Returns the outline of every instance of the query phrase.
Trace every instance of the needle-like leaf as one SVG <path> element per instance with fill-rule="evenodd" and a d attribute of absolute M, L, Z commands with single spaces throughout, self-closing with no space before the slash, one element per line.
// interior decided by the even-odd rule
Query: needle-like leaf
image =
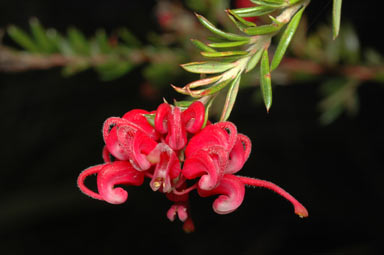
<path fill-rule="evenodd" d="M 342 0 L 334 0 L 333 3 L 333 16 L 332 14 L 333 22 L 333 39 L 336 39 L 339 33 L 340 27 L 341 14 Z"/>
<path fill-rule="evenodd" d="M 271 78 L 269 66 L 269 64 L 268 49 L 264 49 L 262 57 L 260 67 L 260 85 L 263 97 L 264 103 L 268 113 L 272 103 L 272 95 Z"/>
<path fill-rule="evenodd" d="M 277 68 L 281 61 L 291 41 L 300 22 L 303 12 L 305 8 L 303 7 L 297 12 L 291 20 L 284 32 L 280 40 L 278 45 L 271 63 L 271 71 Z"/>

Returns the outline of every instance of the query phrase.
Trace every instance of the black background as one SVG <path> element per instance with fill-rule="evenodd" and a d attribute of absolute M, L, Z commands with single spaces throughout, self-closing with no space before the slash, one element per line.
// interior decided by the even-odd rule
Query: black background
<path fill-rule="evenodd" d="M 142 254 L 288 254 L 379 254 L 382 238 L 382 210 L 380 206 L 383 200 L 383 105 L 384 87 L 378 84 L 365 82 L 359 89 L 360 112 L 356 118 L 342 117 L 329 126 L 321 126 L 318 122 L 319 113 L 317 109 L 319 83 L 295 85 L 275 88 L 273 108 L 268 116 L 262 106 L 253 104 L 248 90 L 241 91 L 230 121 L 235 122 L 239 131 L 250 136 L 253 144 L 252 155 L 240 174 L 269 180 L 278 184 L 291 193 L 307 207 L 310 217 L 302 220 L 295 215 L 290 204 L 270 191 L 249 188 L 242 206 L 234 213 L 223 216 L 215 214 L 211 209 L 212 198 L 202 198 L 192 194 L 192 215 L 197 226 L 194 234 L 183 234 L 180 222 L 170 223 L 165 215 L 170 203 L 160 194 L 151 192 L 147 184 L 129 189 L 128 203 L 116 206 L 91 199 L 83 195 L 76 187 L 76 178 L 83 169 L 102 162 L 100 155 L 102 146 L 101 126 L 106 117 L 122 115 L 133 108 L 155 109 L 163 96 L 170 99 L 176 95 L 165 89 L 158 98 L 150 101 L 141 96 L 137 85 L 143 81 L 139 71 L 112 82 L 100 82 L 93 71 L 86 71 L 70 78 L 62 78 L 59 69 L 45 71 L 33 71 L 17 74 L 0 73 L 1 163 L 0 168 L 0 254 L 25 254 L 35 252 L 42 254 L 68 254 L 81 252 L 111 254 L 116 252 Z M 152 11 L 155 1 L 86 1 L 0 0 L 0 28 L 13 23 L 25 28 L 30 17 L 37 16 L 44 25 L 63 31 L 71 24 L 90 35 L 98 28 L 103 27 L 109 31 L 117 27 L 126 26 L 143 38 L 148 30 L 157 30 Z M 351 1 L 344 1 L 343 18 L 349 20 L 355 25 L 364 46 L 372 46 L 382 52 L 383 38 L 369 27 L 379 28 L 381 8 L 372 8 L 376 2 L 371 0 L 361 4 Z M 312 1 L 307 11 L 313 24 L 309 29 L 327 21 L 331 11 L 331 1 Z"/>

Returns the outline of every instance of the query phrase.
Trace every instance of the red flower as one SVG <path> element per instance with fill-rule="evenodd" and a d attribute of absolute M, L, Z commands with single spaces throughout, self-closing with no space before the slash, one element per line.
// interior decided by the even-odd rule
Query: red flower
<path fill-rule="evenodd" d="M 119 204 L 127 201 L 128 193 L 123 188 L 114 186 L 123 184 L 137 186 L 142 185 L 146 176 L 151 179 L 149 184 L 152 190 L 164 193 L 168 199 L 174 203 L 167 212 L 167 216 L 172 222 L 177 217 L 184 222 L 183 229 L 188 233 L 195 229 L 190 215 L 188 198 L 190 192 L 196 189 L 201 197 L 219 195 L 213 204 L 213 210 L 219 214 L 231 213 L 239 207 L 243 201 L 245 192 L 245 185 L 264 187 L 272 190 L 284 197 L 292 203 L 295 209 L 295 213 L 302 217 L 308 216 L 307 210 L 293 197 L 275 184 L 262 180 L 235 175 L 243 166 L 250 155 L 251 147 L 251 141 L 247 136 L 238 133 L 235 125 L 230 122 L 209 123 L 203 128 L 205 117 L 204 105 L 197 100 L 186 109 L 170 105 L 166 103 L 161 104 L 156 111 L 150 113 L 143 110 L 133 110 L 127 113 L 121 118 L 113 117 L 106 120 L 103 127 L 103 135 L 106 145 L 103 151 L 103 156 L 105 163 L 83 170 L 78 179 L 78 185 L 82 192 L 91 197 L 114 204 Z M 83 184 L 86 177 L 93 174 L 97 174 L 97 193 L 89 189 Z M 147 118 L 150 114 L 154 115 L 153 127 Z M 187 181 L 192 183 L 188 188 Z"/>

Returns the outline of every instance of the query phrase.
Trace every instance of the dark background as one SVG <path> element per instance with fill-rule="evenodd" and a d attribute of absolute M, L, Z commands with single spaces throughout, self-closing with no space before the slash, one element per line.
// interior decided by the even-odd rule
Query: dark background
<path fill-rule="evenodd" d="M 295 85 L 275 88 L 273 108 L 268 116 L 262 106 L 253 104 L 249 91 L 242 90 L 230 120 L 235 122 L 240 132 L 247 134 L 252 139 L 253 147 L 251 157 L 240 174 L 269 180 L 278 184 L 291 193 L 307 207 L 310 217 L 302 220 L 295 215 L 290 204 L 270 191 L 249 188 L 242 206 L 234 213 L 223 216 L 214 214 L 211 207 L 212 198 L 202 198 L 192 194 L 192 215 L 197 226 L 194 234 L 183 234 L 180 222 L 170 223 L 165 215 L 170 203 L 160 194 L 151 192 L 148 186 L 130 188 L 128 203 L 116 206 L 85 197 L 76 187 L 76 178 L 83 169 L 101 162 L 102 137 L 100 132 L 103 121 L 110 116 L 120 116 L 133 108 L 155 109 L 163 96 L 171 100 L 175 95 L 167 88 L 156 98 L 150 101 L 141 96 L 137 85 L 143 82 L 139 70 L 113 82 L 100 82 L 93 71 L 86 71 L 70 78 L 62 78 L 59 69 L 46 71 L 32 71 L 16 74 L 0 73 L 1 163 L 0 168 L 0 254 L 68 254 L 80 252 L 110 254 L 117 252 L 141 254 L 288 254 L 379 254 L 382 238 L 382 200 L 384 123 L 382 114 L 384 89 L 380 84 L 366 83 L 359 88 L 360 112 L 356 118 L 342 117 L 329 126 L 321 126 L 318 121 L 318 83 Z M 44 25 L 63 31 L 71 24 L 90 35 L 98 28 L 103 27 L 108 31 L 124 25 L 143 38 L 147 30 L 157 30 L 155 20 L 151 13 L 155 1 L 86 1 L 0 0 L 0 28 L 12 23 L 26 28 L 29 18 L 36 15 Z M 372 8 L 376 2 L 371 0 L 360 4 L 344 0 L 343 18 L 353 21 L 364 46 L 372 46 L 382 52 L 383 38 L 366 28 L 379 27 L 380 8 Z M 309 29 L 327 21 L 331 11 L 331 3 L 327 1 L 312 1 L 307 11 L 313 24 Z"/>

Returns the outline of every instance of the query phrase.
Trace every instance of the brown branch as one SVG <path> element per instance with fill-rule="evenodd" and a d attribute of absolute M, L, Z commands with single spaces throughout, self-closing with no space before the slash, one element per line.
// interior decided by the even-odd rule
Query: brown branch
<path fill-rule="evenodd" d="M 92 56 L 67 56 L 59 53 L 47 55 L 17 51 L 5 46 L 0 45 L 0 72 L 21 72 L 31 70 L 44 70 L 56 67 L 61 67 L 70 65 L 87 64 L 91 66 L 97 66 L 106 63 L 111 60 L 111 56 L 106 54 L 100 54 Z M 120 56 L 122 61 L 129 61 L 135 64 L 139 64 L 148 61 L 148 56 L 146 56 L 145 52 L 140 50 L 135 50 L 126 56 Z"/>

